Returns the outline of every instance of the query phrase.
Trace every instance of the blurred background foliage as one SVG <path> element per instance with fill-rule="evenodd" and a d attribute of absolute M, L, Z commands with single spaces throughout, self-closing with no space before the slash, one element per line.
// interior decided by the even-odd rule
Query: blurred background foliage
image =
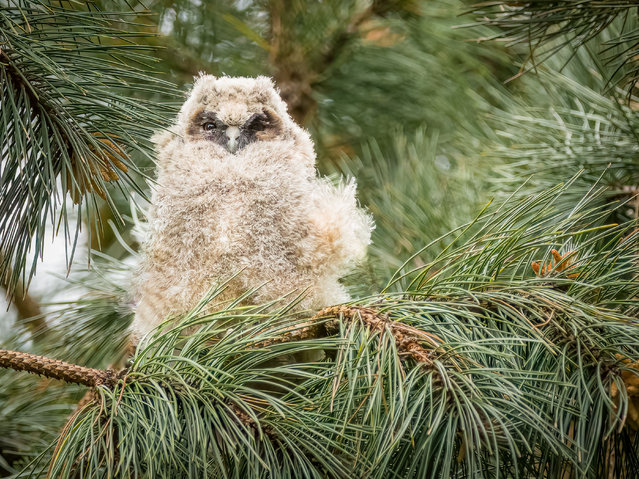
<path fill-rule="evenodd" d="M 243 2 L 159 2 L 146 5 L 158 13 L 160 55 L 166 76 L 186 90 L 200 71 L 220 75 L 273 75 L 293 115 L 313 136 L 318 154 L 318 167 L 322 173 L 354 175 L 358 179 L 360 199 L 375 215 L 378 226 L 374 235 L 373 253 L 363 283 L 361 272 L 352 283 L 359 289 L 367 285 L 371 292 L 378 290 L 407 256 L 442 234 L 472 218 L 478 205 L 487 200 L 485 175 L 477 175 L 476 153 L 494 137 L 486 117 L 494 108 L 509 109 L 509 88 L 502 83 L 518 71 L 502 46 L 472 41 L 491 32 L 482 27 L 471 30 L 457 28 L 466 5 L 461 1 L 440 0 L 428 2 L 405 1 Z"/>
<path fill-rule="evenodd" d="M 503 1 L 477 7 L 463 0 L 290 0 L 147 0 L 140 2 L 55 2 L 55 6 L 75 12 L 106 11 L 100 27 L 117 29 L 119 33 L 98 38 L 104 48 L 136 44 L 140 55 L 117 59 L 124 71 L 139 71 L 140 75 L 119 83 L 117 93 L 141 102 L 133 117 L 124 118 L 111 133 L 130 158 L 128 178 L 137 188 L 120 188 L 107 180 L 88 192 L 84 206 L 95 213 L 79 215 L 80 207 L 64 206 L 54 215 L 39 217 L 38 243 L 24 259 L 27 270 L 33 256 L 45 255 L 28 294 L 18 280 L 29 281 L 20 270 L 3 284 L 8 293 L 17 289 L 0 320 L 0 342 L 3 347 L 32 351 L 95 367 L 105 367 L 117 358 L 125 343 L 124 332 L 130 317 L 127 280 L 134 266 L 138 241 L 134 233 L 154 169 L 147 145 L 138 145 L 133 139 L 163 126 L 176 112 L 195 75 L 202 72 L 218 75 L 270 75 L 275 79 L 293 115 L 313 136 L 318 154 L 318 168 L 323 174 L 356 176 L 361 203 L 371 211 L 377 224 L 368 262 L 346 280 L 357 297 L 381 291 L 396 270 L 418 268 L 432 260 L 450 243 L 446 234 L 473 220 L 490 199 L 540 193 L 584 170 L 560 198 L 561 208 L 568 213 L 598 179 L 608 189 L 595 200 L 627 202 L 604 219 L 617 222 L 638 217 L 637 188 L 639 181 L 639 98 L 635 98 L 637 19 L 624 2 L 578 2 L 587 6 L 576 12 L 566 0 L 551 17 L 535 16 L 543 1 L 522 2 L 523 7 Z M 0 376 L 0 476 L 14 473 L 58 432 L 81 395 L 77 388 L 4 372 Z M 80 226 L 77 238 L 70 227 L 66 242 L 49 243 L 60 225 L 62 211 Z M 12 6 L 42 5 L 35 1 L 0 0 L 0 17 Z M 64 263 L 69 242 L 83 250 L 73 264 Z M 89 250 L 100 250 L 108 259 L 95 258 L 86 270 Z M 534 37 L 525 36 L 531 17 L 539 26 Z M 94 92 L 116 87 L 113 79 L 97 84 Z M 126 142 L 127 121 L 137 126 Z M 94 196 L 99 189 L 107 193 L 107 202 Z M 87 41 L 95 41 L 98 30 L 87 32 Z M 8 34 L 0 32 L 0 55 Z M 593 3 L 609 4 L 608 10 L 596 10 Z M 72 280 L 63 278 L 68 265 Z M 85 150 L 93 143 L 84 136 Z M 401 289 L 401 281 L 388 288 Z M 12 34 L 28 37 L 28 31 Z"/>

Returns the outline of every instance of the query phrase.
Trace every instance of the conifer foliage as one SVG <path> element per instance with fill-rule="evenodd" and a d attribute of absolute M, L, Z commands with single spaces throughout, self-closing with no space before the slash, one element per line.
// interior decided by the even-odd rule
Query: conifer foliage
<path fill-rule="evenodd" d="M 11 291 L 21 277 L 31 277 L 43 248 L 47 223 L 62 229 L 71 246 L 75 245 L 77 225 L 69 224 L 68 212 L 74 203 L 84 203 L 88 222 L 97 220 L 89 207 L 95 203 L 95 194 L 114 207 L 107 183 L 119 180 L 124 192 L 139 190 L 132 178 L 138 169 L 129 157 L 134 151 L 146 153 L 145 140 L 162 122 L 162 105 L 131 97 L 130 93 L 166 89 L 166 85 L 145 73 L 139 66 L 153 60 L 144 53 L 145 47 L 133 41 L 143 33 L 130 33 L 123 26 L 127 15 L 98 11 L 89 3 L 79 6 L 72 2 L 9 1 L 3 2 L 0 14 L 0 74 L 1 88 L 0 143 L 2 147 L 2 173 L 0 187 L 0 242 L 2 250 L 1 277 Z M 80 209 L 76 221 L 83 220 Z M 68 255 L 73 257 L 73 246 Z"/>
<path fill-rule="evenodd" d="M 639 235 L 637 198 L 639 141 L 633 73 L 637 9 L 631 2 L 491 2 L 471 7 L 455 0 L 346 2 L 266 2 L 162 2 L 121 6 L 110 3 L 10 0 L 0 4 L 0 139 L 0 233 L 6 291 L 34 269 L 25 262 L 32 247 L 39 255 L 48 221 L 74 242 L 70 219 L 80 227 L 104 202 L 128 224 L 102 236 L 105 253 L 94 251 L 92 266 L 60 287 L 62 291 L 83 290 L 81 298 L 45 305 L 46 329 L 11 328 L 0 336 L 0 381 L 0 477 L 103 478 L 342 478 L 633 478 L 639 476 Z M 210 291 L 190 313 L 167 322 L 127 353 L 127 329 L 133 310 L 128 296 L 139 245 L 127 231 L 143 228 L 143 208 L 126 200 L 146 191 L 143 181 L 148 134 L 163 125 L 173 92 L 165 90 L 170 81 L 187 82 L 192 68 L 236 74 L 271 73 L 283 81 L 292 110 L 314 135 L 324 171 L 357 175 L 362 198 L 379 224 L 368 262 L 346 280 L 355 300 L 318 311 L 297 312 L 291 295 L 271 304 L 247 305 L 241 296 L 214 313 L 204 313 L 225 286 Z M 476 39 L 509 39 L 509 49 L 495 42 L 469 43 Z M 471 28 L 452 28 L 470 18 Z M 351 94 L 354 84 L 368 93 Z M 403 96 L 397 86 L 412 85 Z M 149 73 L 152 61 L 161 75 Z M 157 23 L 161 36 L 150 35 Z"/>

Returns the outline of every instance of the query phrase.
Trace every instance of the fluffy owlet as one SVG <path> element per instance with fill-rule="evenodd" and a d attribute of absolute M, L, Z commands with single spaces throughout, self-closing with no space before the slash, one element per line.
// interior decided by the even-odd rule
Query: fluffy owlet
<path fill-rule="evenodd" d="M 138 338 L 171 316 L 188 311 L 213 287 L 235 275 L 219 300 L 232 299 L 257 288 L 249 300 L 256 303 L 274 300 L 292 292 L 305 295 L 299 307 L 314 309 L 348 300 L 348 295 L 338 280 L 363 256 L 371 238 L 372 220 L 356 203 L 354 182 L 337 185 L 317 176 L 313 146 L 308 134 L 291 119 L 271 80 L 265 77 L 251 78 L 216 77 L 205 75 L 197 79 L 172 128 L 155 136 L 158 169 L 149 218 L 149 228 L 136 288 L 137 309 L 132 328 Z"/>

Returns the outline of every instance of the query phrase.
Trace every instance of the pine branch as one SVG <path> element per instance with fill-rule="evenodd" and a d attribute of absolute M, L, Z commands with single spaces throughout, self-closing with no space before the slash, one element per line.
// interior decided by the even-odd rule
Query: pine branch
<path fill-rule="evenodd" d="M 360 12 L 356 12 L 342 29 L 334 35 L 326 49 L 319 58 L 315 61 L 313 70 L 320 74 L 330 67 L 332 63 L 336 60 L 349 43 L 352 38 L 358 31 L 362 24 L 369 20 L 376 15 L 380 15 L 383 11 L 385 14 L 387 9 L 381 9 L 380 3 L 385 2 L 374 2 L 372 5 Z"/>
<path fill-rule="evenodd" d="M 587 0 L 583 1 L 563 0 L 550 2 L 543 0 L 534 0 L 515 2 L 498 0 L 478 3 L 473 6 L 471 12 L 477 17 L 474 26 L 483 25 L 497 28 L 497 32 L 492 36 L 481 38 L 481 40 L 501 39 L 509 44 L 523 44 L 528 46 L 527 58 L 522 70 L 530 63 L 534 66 L 542 63 L 566 46 L 581 47 L 600 35 L 619 18 L 621 29 L 616 36 L 605 43 L 600 54 L 609 54 L 609 62 L 615 64 L 617 71 L 627 69 L 624 81 L 629 87 L 629 95 L 634 89 L 638 75 L 636 51 L 639 46 L 636 4 L 635 0 Z"/>
<path fill-rule="evenodd" d="M 43 314 L 39 304 L 33 297 L 29 295 L 21 281 L 18 282 L 10 295 L 11 288 L 7 283 L 1 284 L 5 290 L 8 297 L 16 309 L 17 313 L 18 321 L 25 325 L 31 331 L 32 339 L 37 342 L 40 339 L 42 334 L 46 334 L 48 327 L 47 322 Z M 3 256 L 0 252 L 0 260 Z"/>
<path fill-rule="evenodd" d="M 112 387 L 118 379 L 117 373 L 113 370 L 108 369 L 104 370 L 84 367 L 77 365 L 33 354 L 0 349 L 0 367 L 37 374 L 47 378 L 58 379 L 70 383 L 78 384 L 93 387 L 103 386 Z"/>
<path fill-rule="evenodd" d="M 38 302 L 33 299 L 24 288 L 23 283 L 19 281 L 11 294 L 9 294 L 10 288 L 6 283 L 2 285 L 10 302 L 15 308 L 17 312 L 17 319 L 16 323 L 23 327 L 25 326 L 30 331 L 32 341 L 35 343 L 39 342 L 48 330 L 48 325 Z"/>
<path fill-rule="evenodd" d="M 324 308 L 309 320 L 310 325 L 301 327 L 285 333 L 272 339 L 254 343 L 253 348 L 265 348 L 278 344 L 295 341 L 301 341 L 318 338 L 326 334 L 326 326 L 324 321 L 318 321 L 329 317 L 340 319 L 344 321 L 360 321 L 365 325 L 375 331 L 381 331 L 388 328 L 395 339 L 399 354 L 410 356 L 418 362 L 431 363 L 430 352 L 426 350 L 419 344 L 425 341 L 430 343 L 435 347 L 439 346 L 435 336 L 405 324 L 390 320 L 372 309 L 355 306 L 347 306 L 343 305 Z M 86 386 L 93 387 L 104 385 L 111 388 L 117 378 L 116 370 L 112 369 L 101 369 L 89 368 L 33 354 L 0 349 L 0 367 L 37 374 L 49 378 L 62 380 L 69 383 L 81 384 Z M 340 328 L 335 324 L 330 324 L 327 329 L 335 331 Z"/>
<path fill-rule="evenodd" d="M 270 29 L 269 58 L 275 81 L 279 88 L 283 99 L 287 102 L 291 116 L 299 123 L 303 125 L 310 120 L 315 111 L 317 104 L 314 94 L 314 86 L 320 77 L 337 59 L 356 36 L 361 25 L 372 18 L 386 15 L 391 12 L 404 10 L 413 2 L 404 0 L 384 0 L 374 1 L 369 7 L 356 11 L 334 32 L 327 33 L 328 40 L 319 48 L 315 47 L 309 52 L 303 41 L 295 37 L 293 25 L 301 9 L 299 5 L 293 6 L 281 0 L 272 0 L 269 4 Z"/>
<path fill-rule="evenodd" d="M 343 51 L 348 47 L 351 41 L 365 23 L 376 17 L 382 18 L 394 12 L 410 9 L 418 9 L 412 0 L 375 0 L 368 7 L 358 12 L 354 12 L 349 20 L 339 31 L 335 32 L 322 53 L 313 63 L 313 70 L 319 75 L 323 74 L 338 58 Z"/>
<path fill-rule="evenodd" d="M 415 269 L 400 270 L 393 281 L 402 291 L 384 293 L 346 305 L 327 308 L 307 321 L 289 304 L 237 305 L 205 315 L 206 305 L 216 303 L 214 293 L 180 320 L 169 322 L 141 342 L 124 379 L 107 388 L 96 388 L 97 399 L 71 420 L 50 463 L 52 477 L 71 478 L 81 469 L 87 478 L 100 477 L 103 464 L 116 475 L 233 476 L 259 478 L 274 470 L 290 477 L 414 477 L 421 473 L 443 478 L 494 475 L 533 477 L 573 473 L 603 477 L 610 468 L 610 450 L 624 451 L 615 467 L 633 474 L 637 443 L 628 440 L 637 408 L 634 390 L 639 358 L 638 320 L 639 272 L 637 223 L 607 224 L 600 219 L 611 205 L 597 206 L 602 192 L 595 188 L 569 212 L 557 207 L 572 188 L 571 182 L 522 200 L 512 199 L 483 211 L 474 223 L 443 238 L 446 246 L 433 260 Z M 90 308 L 88 301 L 71 308 L 65 321 L 80 323 Z M 327 353 L 322 361 L 295 359 L 318 349 Z M 544 265 L 544 274 L 535 274 L 532 263 Z M 572 262 L 561 268 L 568 251 Z"/>
<path fill-rule="evenodd" d="M 16 286 L 12 294 L 9 296 L 11 304 L 16 308 L 18 320 L 27 326 L 35 339 L 37 335 L 46 332 L 48 326 L 46 320 L 43 315 L 39 304 L 32 296 L 25 292 L 22 284 L 20 281 Z M 8 295 L 9 289 L 7 285 L 3 286 Z"/>
<path fill-rule="evenodd" d="M 489 183 L 497 197 L 506 198 L 516 191 L 524 195 L 533 195 L 554 187 L 557 181 L 568 173 L 583 170 L 571 183 L 573 188 L 561 195 L 560 209 L 570 210 L 596 182 L 606 187 L 606 191 L 597 196 L 597 201 L 615 203 L 623 201 L 626 206 L 607 210 L 612 216 L 605 221 L 622 222 L 636 217 L 636 185 L 639 172 L 639 122 L 636 111 L 612 98 L 578 82 L 566 75 L 553 71 L 539 71 L 537 78 L 543 82 L 544 87 L 537 90 L 543 101 L 525 102 L 508 111 L 496 111 L 489 115 L 499 141 L 486 148 L 484 155 L 492 164 L 503 163 L 493 169 L 493 175 Z M 522 178 L 529 179 L 523 185 Z"/>
<path fill-rule="evenodd" d="M 96 9 L 92 2 L 51 2 L 11 0 L 2 10 L 0 17 L 0 146 L 2 153 L 0 176 L 0 240 L 4 255 L 0 268 L 0 276 L 11 294 L 20 279 L 28 286 L 45 242 L 46 227 L 50 224 L 53 231 L 62 230 L 70 245 L 68 261 L 72 260 L 83 212 L 88 223 L 97 222 L 97 197 L 106 201 L 116 219 L 120 218 L 106 184 L 118 181 L 123 192 L 134 191 L 144 194 L 133 177 L 142 174 L 132 158 L 135 154 L 149 158 L 148 138 L 153 131 L 165 124 L 167 107 L 138 97 L 142 95 L 169 95 L 168 84 L 144 72 L 153 60 L 145 54 L 147 47 L 135 44 L 135 38 L 146 34 L 127 31 L 118 13 L 105 13 Z M 70 225 L 68 216 L 73 208 L 68 203 L 67 192 L 74 204 L 81 203 L 86 207 L 77 209 L 77 225 Z"/>
<path fill-rule="evenodd" d="M 394 336 L 398 353 L 402 356 L 408 356 L 420 363 L 432 364 L 431 351 L 424 348 L 421 344 L 427 343 L 437 349 L 441 344 L 441 339 L 436 336 L 399 322 L 391 320 L 374 309 L 358 306 L 338 305 L 322 309 L 306 323 L 302 323 L 299 327 L 274 338 L 256 343 L 254 348 L 264 348 L 283 343 L 295 341 L 301 341 L 323 337 L 329 334 L 334 334 L 339 331 L 339 323 L 360 322 L 372 331 L 381 332 L 387 329 Z M 332 318 L 333 321 L 326 322 L 326 318 Z"/>
<path fill-rule="evenodd" d="M 426 343 L 435 348 L 440 347 L 442 340 L 437 336 L 400 322 L 390 320 L 388 315 L 384 316 L 374 309 L 348 305 L 328 307 L 320 311 L 314 318 L 331 317 L 339 318 L 343 321 L 359 321 L 371 330 L 381 332 L 387 330 L 392 334 L 399 355 L 411 357 L 417 362 L 432 366 L 432 351 L 424 348 L 422 344 Z M 338 325 L 332 324 L 328 327 L 333 330 L 339 330 Z"/>
<path fill-rule="evenodd" d="M 32 334 L 33 339 L 37 341 L 37 338 L 42 334 L 46 334 L 48 326 L 39 304 L 32 296 L 25 292 L 21 293 L 23 285 L 19 282 L 11 298 L 11 304 L 15 305 L 18 315 L 18 322 L 25 324 Z"/>

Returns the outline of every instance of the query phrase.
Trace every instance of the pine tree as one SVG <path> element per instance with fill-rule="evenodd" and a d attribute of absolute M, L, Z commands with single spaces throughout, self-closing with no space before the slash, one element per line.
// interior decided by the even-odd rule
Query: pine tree
<path fill-rule="evenodd" d="M 524 477 L 639 477 L 639 230 L 638 226 L 639 126 L 636 114 L 637 9 L 632 1 L 491 2 L 472 7 L 457 0 L 198 2 L 180 0 L 140 4 L 7 0 L 0 11 L 0 169 L 1 284 L 16 303 L 27 300 L 33 303 L 1 337 L 0 366 L 45 377 L 8 370 L 0 376 L 0 474 L 9 477 L 379 477 Z M 176 95 L 201 69 L 214 74 L 273 75 L 297 120 L 312 131 L 324 173 L 354 175 L 359 181 L 360 201 L 372 211 L 377 224 L 369 261 L 347 280 L 355 301 L 301 314 L 286 304 L 245 306 L 239 300 L 213 315 L 202 312 L 221 290 L 212 290 L 191 313 L 168 322 L 139 344 L 123 369 L 114 366 L 127 348 L 127 327 L 133 313 L 127 296 L 138 244 L 130 231 L 144 219 L 145 178 L 151 174 L 150 133 L 165 126 L 177 103 Z M 67 238 L 70 266 L 80 229 L 87 230 L 94 250 L 89 268 L 60 288 L 85 290 L 82 298 L 41 307 L 25 293 L 42 251 L 48 223 Z M 323 360 L 293 364 L 294 353 L 322 349 Z"/>

